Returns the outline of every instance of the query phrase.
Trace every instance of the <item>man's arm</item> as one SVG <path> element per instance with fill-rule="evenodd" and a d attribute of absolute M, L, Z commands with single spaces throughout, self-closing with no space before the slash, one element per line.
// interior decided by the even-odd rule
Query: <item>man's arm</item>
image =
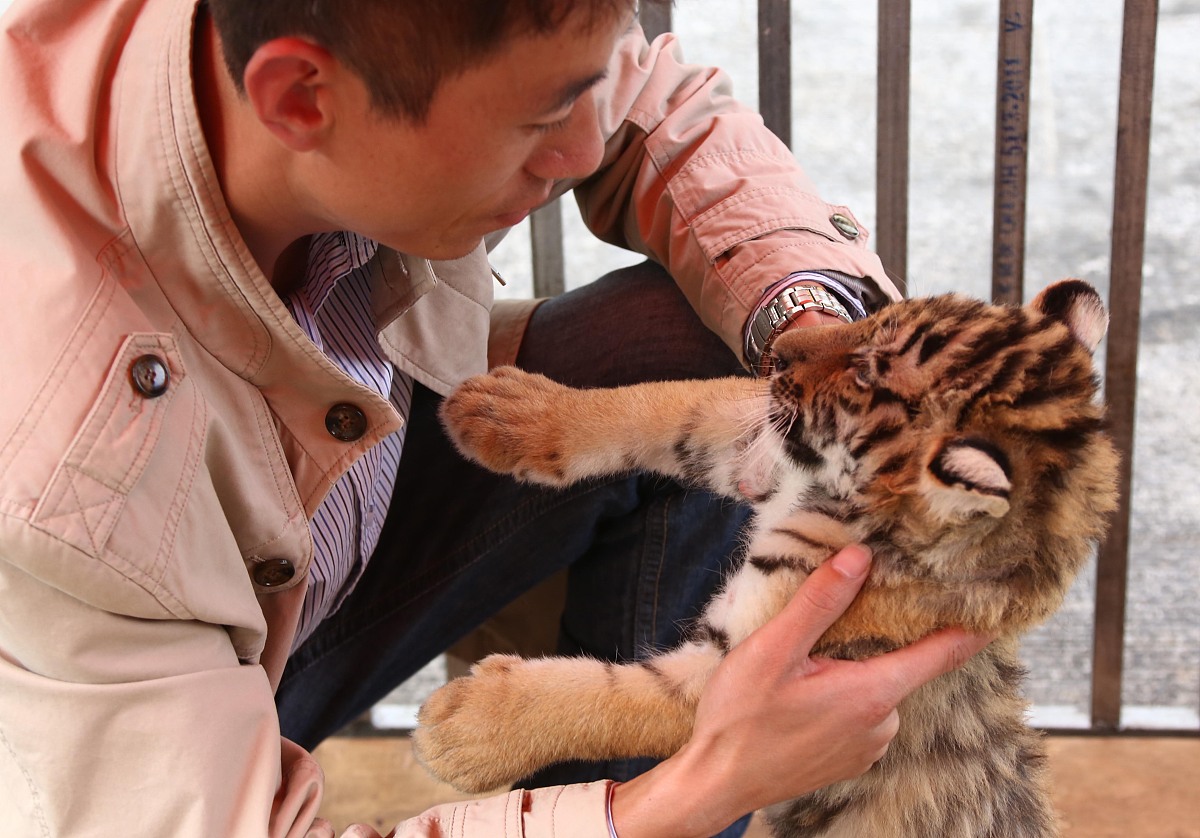
<path fill-rule="evenodd" d="M 601 238 L 646 254 L 667 267 L 702 318 L 745 362 L 745 328 L 754 310 L 768 301 L 768 292 L 797 272 L 814 271 L 824 274 L 821 284 L 841 297 L 856 317 L 900 296 L 874 253 L 867 247 L 868 233 L 847 208 L 824 202 L 789 150 L 763 126 L 761 117 L 732 98 L 728 77 L 718 71 L 684 63 L 672 35 L 648 45 L 637 29 L 620 42 L 608 79 L 596 91 L 598 112 L 607 141 L 604 161 L 598 173 L 574 188 L 586 222 Z"/>

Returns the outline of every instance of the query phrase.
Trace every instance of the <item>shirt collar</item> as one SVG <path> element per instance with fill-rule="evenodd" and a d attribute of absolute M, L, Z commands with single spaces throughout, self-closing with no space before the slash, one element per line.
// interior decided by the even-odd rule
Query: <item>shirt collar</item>
<path fill-rule="evenodd" d="M 352 271 L 362 267 L 373 258 L 379 246 L 378 242 L 349 231 L 335 231 L 313 235 L 310 243 L 306 275 L 302 286 L 295 294 L 301 298 L 307 310 L 315 314 L 320 310 L 338 281 Z"/>

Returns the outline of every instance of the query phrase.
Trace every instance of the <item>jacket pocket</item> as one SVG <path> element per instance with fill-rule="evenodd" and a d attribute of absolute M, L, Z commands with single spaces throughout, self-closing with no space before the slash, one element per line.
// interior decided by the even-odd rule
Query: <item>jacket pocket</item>
<path fill-rule="evenodd" d="M 147 531 L 157 530 L 144 555 L 124 559 L 105 555 L 105 548 L 133 487 L 142 478 L 166 428 L 184 449 L 194 449 L 198 406 L 172 334 L 145 333 L 129 335 L 123 342 L 91 408 L 33 512 L 32 524 L 90 556 L 123 566 L 113 568 L 153 591 L 159 557 L 153 547 L 173 524 L 171 515 L 159 515 Z M 165 495 L 176 495 L 183 476 L 181 468 L 170 468 L 162 487 Z M 163 501 L 169 508 L 173 498 L 164 496 Z"/>

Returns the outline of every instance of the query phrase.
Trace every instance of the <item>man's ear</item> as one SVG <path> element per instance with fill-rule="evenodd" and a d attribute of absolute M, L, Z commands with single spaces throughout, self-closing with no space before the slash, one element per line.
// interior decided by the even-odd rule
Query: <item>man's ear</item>
<path fill-rule="evenodd" d="M 300 152 L 311 150 L 319 145 L 331 122 L 329 87 L 337 61 L 328 50 L 302 38 L 286 37 L 272 40 L 259 47 L 247 63 L 244 75 L 244 85 L 247 97 L 260 122 L 289 149 Z"/>

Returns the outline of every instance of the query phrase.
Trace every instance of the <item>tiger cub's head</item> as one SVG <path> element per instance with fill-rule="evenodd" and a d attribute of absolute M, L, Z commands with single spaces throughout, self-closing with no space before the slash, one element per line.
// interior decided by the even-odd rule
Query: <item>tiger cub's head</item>
<path fill-rule="evenodd" d="M 1022 628 L 1049 615 L 1104 530 L 1106 515 L 1115 505 L 1117 456 L 1105 433 L 1092 354 L 1106 332 L 1108 318 L 1097 292 L 1081 280 L 1065 280 L 1047 288 L 1025 307 L 990 305 L 955 294 L 899 302 L 854 325 L 786 332 L 775 347 L 779 362 L 770 389 L 789 456 L 817 475 L 821 502 L 833 505 L 861 539 L 876 548 L 876 581 L 918 577 L 964 598 L 990 587 L 990 616 L 982 622 L 1005 628 Z"/>

